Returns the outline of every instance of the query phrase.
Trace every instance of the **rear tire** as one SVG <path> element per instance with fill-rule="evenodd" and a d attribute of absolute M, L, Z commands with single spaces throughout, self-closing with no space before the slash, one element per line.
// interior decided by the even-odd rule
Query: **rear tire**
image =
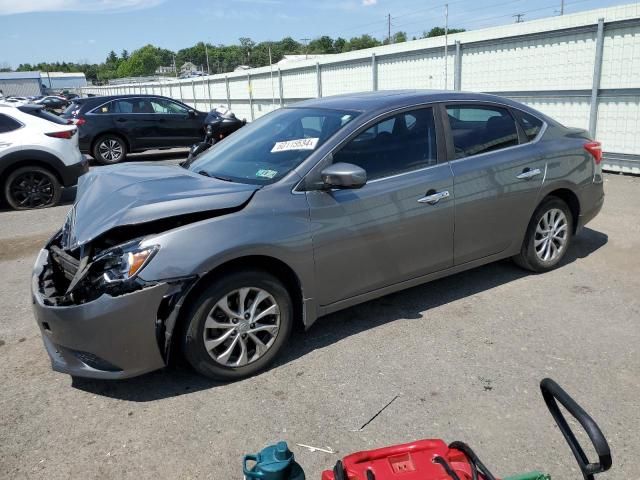
<path fill-rule="evenodd" d="M 269 366 L 281 351 L 291 334 L 293 322 L 293 306 L 290 294 L 277 278 L 261 270 L 247 270 L 227 273 L 204 290 L 187 313 L 187 325 L 183 340 L 183 349 L 185 357 L 196 371 L 212 379 L 222 381 L 234 381 L 254 375 Z"/>
<path fill-rule="evenodd" d="M 92 154 L 97 163 L 104 165 L 109 165 L 118 163 L 124 160 L 127 154 L 127 148 L 126 144 L 122 138 L 116 135 L 111 134 L 107 134 L 98 138 L 95 143 L 92 150 Z"/>
<path fill-rule="evenodd" d="M 548 271 L 557 267 L 565 255 L 572 241 L 574 220 L 570 210 L 566 203 L 557 197 L 552 196 L 545 198 L 535 211 L 529 223 L 520 253 L 513 258 L 516 264 L 525 269 L 539 273 Z"/>
<path fill-rule="evenodd" d="M 10 207 L 16 210 L 23 210 L 43 208 L 54 206 L 58 204 L 62 194 L 62 188 L 61 184 L 55 175 L 50 171 L 42 167 L 34 166 L 25 166 L 17 169 L 10 173 L 5 182 L 4 189 L 4 196 L 7 203 Z"/>

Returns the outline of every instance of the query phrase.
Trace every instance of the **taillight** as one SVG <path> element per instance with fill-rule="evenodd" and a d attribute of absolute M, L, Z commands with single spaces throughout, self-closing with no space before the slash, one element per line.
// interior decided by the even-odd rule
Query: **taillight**
<path fill-rule="evenodd" d="M 73 130 L 67 130 L 63 131 L 46 133 L 47 136 L 57 138 L 66 139 L 70 139 L 75 135 L 76 131 L 76 129 L 71 129 Z"/>
<path fill-rule="evenodd" d="M 596 141 L 592 141 L 584 144 L 584 148 L 587 152 L 593 156 L 596 165 L 600 165 L 602 158 L 602 147 L 600 142 Z"/>
<path fill-rule="evenodd" d="M 73 122 L 75 125 L 80 126 L 86 123 L 86 119 L 82 117 L 76 119 L 74 119 Z"/>

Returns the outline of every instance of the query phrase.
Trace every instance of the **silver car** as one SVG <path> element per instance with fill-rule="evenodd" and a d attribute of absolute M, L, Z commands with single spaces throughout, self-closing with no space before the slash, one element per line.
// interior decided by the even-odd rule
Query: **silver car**
<path fill-rule="evenodd" d="M 54 370 L 78 376 L 112 379 L 136 376 L 165 366 L 171 356 L 181 351 L 198 372 L 221 381 L 251 376 L 269 365 L 283 348 L 296 324 L 307 328 L 323 315 L 428 281 L 508 257 L 526 269 L 541 273 L 559 266 L 575 234 L 600 211 L 604 201 L 600 146 L 582 130 L 568 128 L 527 106 L 496 96 L 457 92 L 397 91 L 355 94 L 310 100 L 270 113 L 183 166 L 128 164 L 97 169 L 80 178 L 77 199 L 64 225 L 39 254 L 33 273 L 32 290 L 35 315 Z"/>

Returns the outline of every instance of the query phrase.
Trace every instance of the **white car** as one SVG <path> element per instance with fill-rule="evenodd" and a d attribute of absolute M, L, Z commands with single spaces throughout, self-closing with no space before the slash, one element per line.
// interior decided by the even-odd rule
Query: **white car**
<path fill-rule="evenodd" d="M 77 128 L 65 120 L 47 112 L 40 106 L 30 104 L 15 106 L 0 103 L 0 186 L 4 199 L 9 206 L 18 210 L 53 206 L 59 202 L 63 188 L 75 185 L 79 176 L 88 171 L 88 162 L 79 150 Z"/>

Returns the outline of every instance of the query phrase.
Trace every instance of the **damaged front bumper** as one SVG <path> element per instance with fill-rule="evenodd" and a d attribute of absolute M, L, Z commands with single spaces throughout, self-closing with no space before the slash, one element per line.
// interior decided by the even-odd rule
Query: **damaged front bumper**
<path fill-rule="evenodd" d="M 165 323 L 170 318 L 174 323 L 184 290 L 180 281 L 155 283 L 130 293 L 114 296 L 105 293 L 93 300 L 79 304 L 60 305 L 47 296 L 43 288 L 43 279 L 50 266 L 49 250 L 43 249 L 38 255 L 32 277 L 32 294 L 34 313 L 54 370 L 74 376 L 108 379 L 118 379 L 132 377 L 166 366 L 170 333 L 167 336 Z M 180 301 L 176 301 L 176 295 L 180 295 Z"/>

